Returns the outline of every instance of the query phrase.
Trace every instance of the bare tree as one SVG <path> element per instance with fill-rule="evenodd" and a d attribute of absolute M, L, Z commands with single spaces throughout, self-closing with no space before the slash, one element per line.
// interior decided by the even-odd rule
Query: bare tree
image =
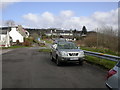
<path fill-rule="evenodd" d="M 97 33 L 98 33 L 97 40 L 97 42 L 100 44 L 97 46 L 101 47 L 105 47 L 110 49 L 114 51 L 117 51 L 118 49 L 118 41 L 117 30 L 115 30 L 111 27 L 105 26 L 107 27 L 103 26 L 105 27 L 100 28 Z"/>
<path fill-rule="evenodd" d="M 114 28 L 107 26 L 103 26 L 105 27 L 102 27 L 98 29 L 97 28 L 97 32 L 92 34 L 88 34 L 86 38 L 83 40 L 82 41 L 83 44 L 88 47 L 92 47 L 103 48 L 108 49 L 117 53 L 120 53 L 120 47 L 119 49 L 120 41 L 119 43 L 120 38 L 118 34 L 119 32 L 118 31 L 113 29 Z"/>

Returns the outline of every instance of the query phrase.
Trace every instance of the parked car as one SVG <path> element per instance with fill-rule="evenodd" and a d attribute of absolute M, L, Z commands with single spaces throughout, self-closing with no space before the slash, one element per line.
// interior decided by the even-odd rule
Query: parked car
<path fill-rule="evenodd" d="M 120 90 L 120 61 L 108 72 L 107 77 L 106 83 L 105 81 L 107 87 L 111 89 Z"/>
<path fill-rule="evenodd" d="M 51 60 L 56 60 L 56 63 L 58 66 L 62 64 L 62 62 L 75 62 L 81 64 L 83 63 L 84 57 L 85 56 L 83 50 L 80 50 L 73 42 L 69 42 L 65 41 L 67 42 L 63 41 L 65 42 L 59 42 L 55 44 L 52 45 L 52 49 L 50 53 Z"/>
<path fill-rule="evenodd" d="M 65 42 L 67 41 L 63 38 L 58 38 L 60 39 L 55 39 L 53 43 L 56 44 L 60 42 Z"/>

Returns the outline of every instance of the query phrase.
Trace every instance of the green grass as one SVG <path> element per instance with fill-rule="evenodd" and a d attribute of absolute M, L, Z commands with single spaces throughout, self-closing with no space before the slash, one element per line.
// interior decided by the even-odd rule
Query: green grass
<path fill-rule="evenodd" d="M 48 47 L 46 45 L 42 44 L 41 43 L 40 47 Z"/>
<path fill-rule="evenodd" d="M 83 50 L 84 50 L 96 52 L 107 54 L 113 55 L 120 56 L 118 53 L 119 52 L 115 52 L 109 49 L 102 48 L 98 48 L 86 47 L 79 47 Z"/>
<path fill-rule="evenodd" d="M 39 52 L 51 52 L 51 49 L 39 49 Z"/>
<path fill-rule="evenodd" d="M 104 59 L 98 58 L 99 57 L 90 56 L 86 55 L 85 57 L 86 61 L 93 64 L 98 65 L 106 69 L 110 69 L 114 67 L 114 66 L 117 62 L 112 61 Z"/>
<path fill-rule="evenodd" d="M 51 40 L 43 39 L 43 41 L 47 42 L 45 43 L 50 43 L 51 45 L 52 41 Z"/>

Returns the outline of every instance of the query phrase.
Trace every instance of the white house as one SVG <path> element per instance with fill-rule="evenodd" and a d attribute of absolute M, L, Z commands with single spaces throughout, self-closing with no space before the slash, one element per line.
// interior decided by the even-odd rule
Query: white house
<path fill-rule="evenodd" d="M 27 38 L 28 38 L 29 34 L 29 32 L 23 29 L 22 26 L 19 25 L 18 27 L 12 27 L 10 32 L 9 32 L 11 39 L 12 37 L 12 42 L 16 42 L 18 39 L 20 43 L 24 42 L 24 37 Z"/>
<path fill-rule="evenodd" d="M 2 46 L 9 47 L 11 43 L 11 40 L 14 44 L 18 39 L 20 43 L 23 43 L 24 42 L 24 38 L 28 38 L 29 36 L 29 32 L 23 29 L 22 26 L 18 25 L 17 27 L 2 27 L 0 30 L 0 46 Z"/>
<path fill-rule="evenodd" d="M 11 27 L 11 31 L 9 33 L 12 39 L 12 42 L 17 42 L 15 41 L 20 40 L 18 41 L 22 43 L 23 41 L 24 43 L 24 37 L 18 32 L 16 27 L 12 28 Z"/>

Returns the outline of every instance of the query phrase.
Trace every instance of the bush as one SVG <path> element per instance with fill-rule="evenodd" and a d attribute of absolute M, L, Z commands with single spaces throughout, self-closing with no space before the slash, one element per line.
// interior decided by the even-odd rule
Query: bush
<path fill-rule="evenodd" d="M 111 51 L 118 53 L 120 53 L 120 50 L 117 49 L 119 49 L 118 45 L 119 43 L 117 31 L 112 29 L 112 27 L 106 27 L 108 26 L 98 29 L 96 33 L 92 33 L 86 34 L 88 35 L 78 42 L 83 42 L 82 43 L 83 45 L 87 47 L 89 47 L 93 48 L 91 47 L 104 48 L 102 49 L 106 48 L 109 49 L 104 52 L 108 52 L 113 53 Z M 79 43 L 77 44 L 80 45 Z"/>
<path fill-rule="evenodd" d="M 22 43 L 19 42 L 19 40 L 16 40 L 16 42 L 12 42 L 12 44 L 10 45 L 15 46 L 22 46 Z"/>
<path fill-rule="evenodd" d="M 20 44 L 19 40 L 16 40 L 16 44 L 19 45 Z"/>
<path fill-rule="evenodd" d="M 24 41 L 22 45 L 25 46 L 31 46 L 31 45 L 30 41 L 26 40 L 25 39 L 25 43 Z"/>
<path fill-rule="evenodd" d="M 84 37 L 84 42 L 87 47 L 95 47 L 97 44 L 97 39 L 96 35 L 92 34 L 93 35 L 90 35 L 85 38 Z"/>

